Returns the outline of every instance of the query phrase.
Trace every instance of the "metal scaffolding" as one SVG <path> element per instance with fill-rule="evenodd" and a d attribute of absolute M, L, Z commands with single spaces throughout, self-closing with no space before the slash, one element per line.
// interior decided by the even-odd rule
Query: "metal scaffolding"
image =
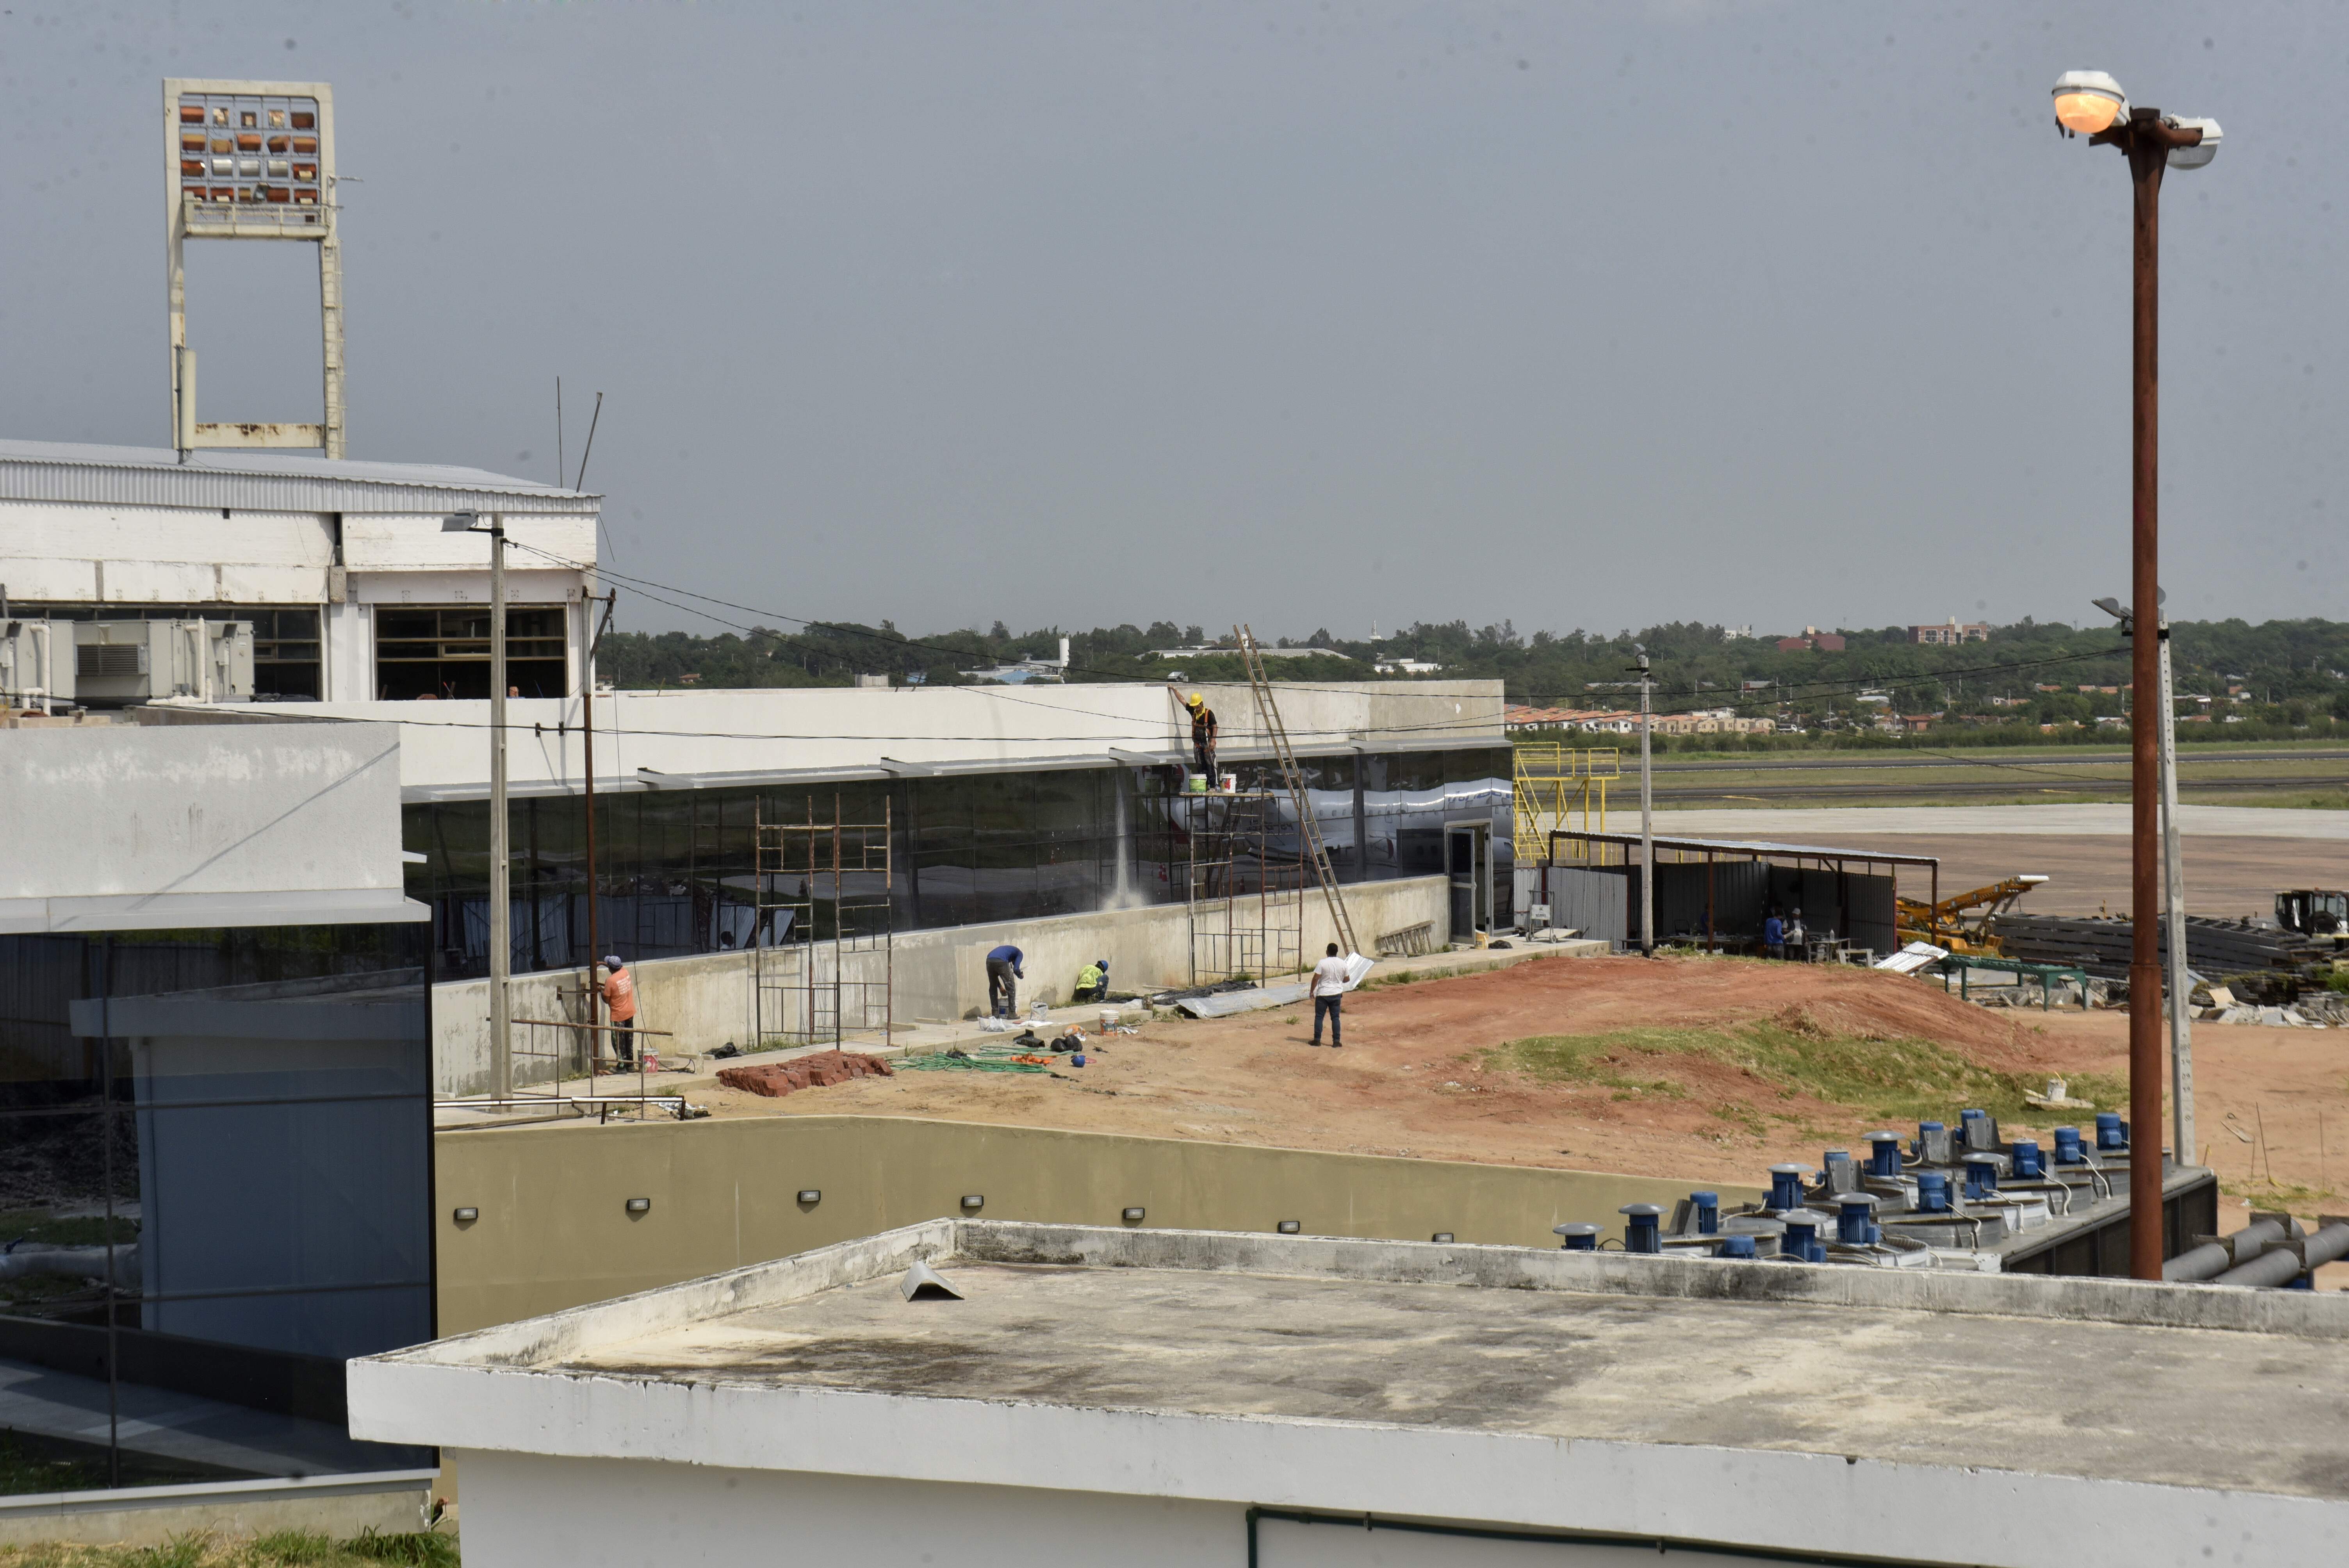
<path fill-rule="evenodd" d="M 1279 810 L 1283 791 L 1249 789 L 1185 793 L 1168 801 L 1170 826 L 1181 840 L 1180 852 L 1168 855 L 1170 869 L 1185 877 L 1184 898 L 1189 923 L 1192 985 L 1203 986 L 1245 975 L 1260 981 L 1300 968 L 1307 867 L 1292 847 L 1282 853 L 1276 842 L 1286 832 Z"/>
<path fill-rule="evenodd" d="M 836 795 L 831 820 L 820 820 L 811 795 L 802 821 L 770 821 L 763 798 L 754 811 L 754 900 L 758 914 L 751 936 L 755 1024 L 759 1045 L 839 1042 L 877 1030 L 885 1043 L 892 1026 L 894 902 L 892 809 L 885 800 L 881 822 L 843 822 Z"/>
<path fill-rule="evenodd" d="M 1514 748 L 1514 843 L 1529 847 L 1552 841 L 1548 836 L 1554 832 L 1605 832 L 1608 785 L 1620 775 L 1619 751 L 1612 748 L 1578 748 L 1555 742 L 1520 740 Z M 1582 851 L 1583 840 L 1568 840 L 1566 846 L 1569 855 Z"/>

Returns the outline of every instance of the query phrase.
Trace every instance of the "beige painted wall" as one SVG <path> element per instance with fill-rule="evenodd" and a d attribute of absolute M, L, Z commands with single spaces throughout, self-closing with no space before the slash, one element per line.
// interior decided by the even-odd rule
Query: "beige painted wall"
<path fill-rule="evenodd" d="M 608 1126 L 574 1125 L 443 1133 L 439 1140 L 437 1232 L 441 1332 L 454 1333 L 597 1301 L 958 1212 L 964 1194 L 982 1194 L 986 1218 L 1116 1224 L 1127 1205 L 1144 1207 L 1147 1226 L 1272 1232 L 1279 1219 L 1299 1219 L 1307 1233 L 1423 1240 L 1449 1230 L 1462 1242 L 1556 1247 L 1551 1225 L 1578 1219 L 1619 1225 L 1620 1204 L 1678 1200 L 1693 1183 L 1613 1174 L 1343 1154 L 905 1119 L 798 1116 Z M 1722 1188 L 1724 1204 L 1760 1197 L 1759 1188 Z M 652 1200 L 641 1217 L 625 1212 L 631 1197 Z M 457 1225 L 452 1210 L 477 1207 L 478 1220 Z M 802 1188 L 823 1192 L 814 1205 L 796 1201 Z"/>
<path fill-rule="evenodd" d="M 1065 1002 L 1079 969 L 1097 956 L 1111 958 L 1113 985 L 1120 989 L 1189 984 L 1190 923 L 1185 905 L 1167 905 L 905 933 L 895 938 L 889 962 L 898 1020 L 959 1018 L 986 1001 L 983 954 L 1000 943 L 1012 942 L 1028 955 L 1022 1000 L 1043 994 Z M 645 962 L 635 969 L 643 1027 L 673 1032 L 664 1047 L 702 1053 L 731 1041 L 747 1047 L 755 1037 L 750 953 L 738 952 Z M 438 985 L 434 994 L 435 1092 L 442 1097 L 486 1093 L 489 1086 L 487 980 Z M 1433 876 L 1349 885 L 1346 904 L 1359 941 L 1370 944 L 1383 934 L 1430 923 L 1439 944 L 1450 936 L 1447 879 Z M 576 971 L 519 976 L 511 983 L 513 1016 L 524 1019 L 564 1019 L 578 1016 L 559 993 L 578 984 Z M 1336 934 L 1319 892 L 1309 891 L 1303 902 L 1303 950 L 1309 962 Z M 553 1049 L 564 1029 L 516 1030 L 517 1049 Z M 516 1081 L 532 1084 L 551 1076 L 549 1065 L 523 1058 L 516 1063 Z"/>

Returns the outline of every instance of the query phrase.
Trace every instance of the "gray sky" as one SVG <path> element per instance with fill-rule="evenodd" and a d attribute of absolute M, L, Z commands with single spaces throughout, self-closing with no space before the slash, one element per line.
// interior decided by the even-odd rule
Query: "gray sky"
<path fill-rule="evenodd" d="M 2183 615 L 2343 615 L 2344 225 L 2318 135 L 2349 53 L 2349 10 L 2322 5 L 1284 4 L 103 5 L 1 0 L 0 435 L 158 445 L 168 439 L 159 80 L 167 74 L 331 80 L 339 111 L 352 454 L 554 477 L 553 378 L 564 376 L 574 464 L 595 390 L 608 394 L 587 483 L 605 492 L 617 567 L 780 612 L 936 626 L 1174 621 L 1357 635 L 1416 617 L 1599 630 L 1677 618 L 1784 628 L 1973 617 L 2093 618 L 2085 599 L 2127 589 L 2129 189 L 2120 156 L 2054 133 L 2047 88 L 2064 67 L 2108 68 L 2139 102 L 2224 121 L 2220 159 L 2165 187 L 2165 578 Z M 207 418 L 316 418 L 316 273 L 307 246 L 191 246 L 191 318 Z M 625 597 L 626 624 L 711 627 Z"/>

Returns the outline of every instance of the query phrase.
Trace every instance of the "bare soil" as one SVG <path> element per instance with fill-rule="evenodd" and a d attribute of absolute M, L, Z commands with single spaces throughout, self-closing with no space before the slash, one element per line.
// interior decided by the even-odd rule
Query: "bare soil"
<path fill-rule="evenodd" d="M 1609 957 L 1543 962 L 1482 975 L 1370 989 L 1347 998 L 1343 1049 L 1309 1047 L 1309 1009 L 1278 1009 L 1209 1022 L 1162 1018 L 1090 1050 L 1088 1068 L 1060 1067 L 1058 1076 L 910 1071 L 769 1100 L 722 1088 L 695 1094 L 717 1114 L 891 1114 L 1416 1157 L 1662 1174 L 1759 1185 L 1773 1161 L 1816 1157 L 1821 1136 L 1839 1145 L 1877 1125 L 1867 1109 L 1767 1079 L 1713 1054 L 1644 1053 L 1640 1069 L 1678 1094 L 1547 1078 L 1488 1057 L 1494 1048 L 1526 1037 L 1608 1036 L 1623 1031 L 1723 1031 L 1762 1023 L 1806 1036 L 1934 1040 L 1992 1072 L 2044 1078 L 2111 1056 L 2102 1041 L 2044 1030 L 2037 1014 L 1979 1008 L 1911 980 L 1867 971 L 1734 959 Z M 1718 1106 L 1751 1112 L 1733 1126 L 1713 1112 Z"/>
<path fill-rule="evenodd" d="M 1092 1048 L 1085 1069 L 1061 1065 L 1050 1075 L 905 1071 L 769 1099 L 719 1088 L 693 1093 L 717 1115 L 896 1115 L 1387 1155 L 1602 1171 L 1760 1186 L 1771 1162 L 1817 1159 L 1882 1124 L 1884 1095 L 1834 1069 L 1854 1052 L 1929 1041 L 1985 1075 L 2033 1087 L 2053 1075 L 2097 1089 L 2099 1107 L 2117 1109 L 2127 1068 L 2127 1013 L 1988 1009 L 1947 996 L 1932 985 L 1873 971 L 1727 958 L 1608 957 L 1541 962 L 1480 975 L 1371 988 L 1347 998 L 1343 1049 L 1309 1047 L 1309 1009 L 1278 1009 L 1210 1022 L 1163 1018 Z M 2240 1228 L 2253 1208 L 2285 1208 L 2306 1218 L 2349 1208 L 2349 1031 L 2205 1025 L 2195 1033 L 2199 1157 L 2221 1175 L 2223 1231 Z M 1761 1029 L 1779 1041 L 1815 1041 L 1818 1070 L 1806 1081 L 1741 1062 L 1738 1032 Z M 1527 1071 L 1510 1041 L 1602 1041 L 1585 1078 Z M 2009 1106 L 2002 1128 L 2041 1132 L 2089 1113 L 2022 1112 Z M 1947 1118 L 1980 1099 L 1951 1095 L 1927 1113 Z M 2349 1283 L 2345 1264 L 2323 1271 L 2325 1287 Z"/>

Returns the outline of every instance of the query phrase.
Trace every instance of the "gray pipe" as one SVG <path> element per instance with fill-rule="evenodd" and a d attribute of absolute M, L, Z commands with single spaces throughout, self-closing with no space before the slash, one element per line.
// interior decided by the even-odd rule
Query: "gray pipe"
<path fill-rule="evenodd" d="M 2192 1282 L 2209 1280 L 2234 1266 L 2239 1256 L 2247 1257 L 2260 1245 L 2271 1239 L 2282 1239 L 2285 1233 L 2280 1221 L 2257 1221 L 2233 1235 L 2197 1246 L 2165 1262 L 2162 1276 L 2165 1282 Z"/>
<path fill-rule="evenodd" d="M 2299 1250 L 2279 1246 L 2215 1277 L 2213 1284 L 2272 1287 L 2289 1284 L 2298 1274 L 2349 1255 L 2349 1222 L 2337 1222 L 2323 1228 L 2302 1243 Z"/>

